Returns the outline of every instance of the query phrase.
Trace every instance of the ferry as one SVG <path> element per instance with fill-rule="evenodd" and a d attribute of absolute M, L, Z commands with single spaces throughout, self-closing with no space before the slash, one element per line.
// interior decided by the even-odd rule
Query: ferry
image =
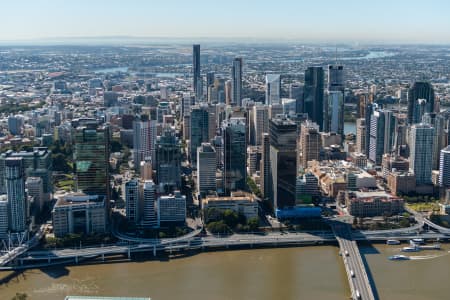
<path fill-rule="evenodd" d="M 423 238 L 414 238 L 410 240 L 410 243 L 419 244 L 424 244 L 425 242 Z"/>
<path fill-rule="evenodd" d="M 407 247 L 403 247 L 402 250 L 404 252 L 417 252 L 421 250 L 419 247 L 420 246 L 415 245 L 413 246 Z"/>
<path fill-rule="evenodd" d="M 401 242 L 398 240 L 394 240 L 391 239 L 387 240 L 386 244 L 389 245 L 399 245 Z"/>
<path fill-rule="evenodd" d="M 411 259 L 407 256 L 403 255 L 392 255 L 394 256 L 389 256 L 388 259 L 391 260 L 409 260 Z"/>

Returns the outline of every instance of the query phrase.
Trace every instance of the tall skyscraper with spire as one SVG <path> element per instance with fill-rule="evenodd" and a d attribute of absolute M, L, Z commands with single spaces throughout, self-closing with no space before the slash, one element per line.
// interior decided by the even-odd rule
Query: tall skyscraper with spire
<path fill-rule="evenodd" d="M 201 74 L 200 53 L 200 45 L 198 44 L 194 44 L 193 47 L 193 82 L 194 92 L 196 99 L 196 101 L 200 101 L 202 97 L 202 81 Z"/>
<path fill-rule="evenodd" d="M 232 69 L 232 75 L 231 88 L 232 92 L 231 103 L 234 105 L 241 106 L 242 104 L 242 65 L 243 63 L 242 58 L 236 58 L 233 60 Z"/>

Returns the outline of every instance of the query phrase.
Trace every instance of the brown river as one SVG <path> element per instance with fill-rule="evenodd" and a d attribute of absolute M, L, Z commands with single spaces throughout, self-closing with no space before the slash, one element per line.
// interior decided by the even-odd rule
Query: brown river
<path fill-rule="evenodd" d="M 31 300 L 63 300 L 66 295 L 131 296 L 150 297 L 154 300 L 191 299 L 202 300 L 219 299 L 349 299 L 350 294 L 344 267 L 338 252 L 338 248 L 333 246 L 243 250 L 216 252 L 207 252 L 191 256 L 166 260 L 138 261 L 131 261 L 92 265 L 86 265 L 29 270 L 19 274 L 4 271 L 0 273 L 0 300 L 10 300 L 16 292 L 26 292 Z M 427 251 L 408 254 L 414 257 L 408 261 L 388 261 L 387 256 L 398 254 L 401 246 L 365 245 L 360 247 L 364 258 L 370 266 L 370 273 L 376 285 L 376 292 L 380 299 L 412 300 L 425 299 L 450 299 L 450 257 L 449 252 L 450 244 L 446 244 L 441 251 Z"/>

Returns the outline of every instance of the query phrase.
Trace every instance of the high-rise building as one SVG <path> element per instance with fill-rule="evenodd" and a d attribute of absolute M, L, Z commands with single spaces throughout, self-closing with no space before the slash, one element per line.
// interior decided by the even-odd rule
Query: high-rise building
<path fill-rule="evenodd" d="M 74 157 L 75 161 L 76 185 L 77 191 L 90 195 L 106 196 L 106 207 L 109 213 L 110 186 L 109 169 L 109 136 L 110 138 L 109 126 L 98 126 L 95 124 L 86 124 L 86 126 L 81 126 L 76 129 L 75 134 L 75 146 Z"/>
<path fill-rule="evenodd" d="M 296 101 L 296 113 L 303 113 L 304 109 L 303 102 L 303 94 L 304 86 L 300 84 L 290 84 L 289 87 L 289 98 L 297 100 Z"/>
<path fill-rule="evenodd" d="M 328 91 L 339 91 L 344 92 L 345 87 L 344 70 L 342 65 L 329 65 L 328 68 L 328 85 L 327 87 Z"/>
<path fill-rule="evenodd" d="M 315 160 L 319 160 L 320 155 L 321 143 L 321 139 L 318 125 L 312 122 L 306 121 L 301 124 L 300 135 L 299 143 L 300 153 L 299 163 L 301 167 L 306 168 L 308 161 Z"/>
<path fill-rule="evenodd" d="M 136 179 L 132 179 L 125 183 L 126 217 L 127 221 L 133 224 L 138 224 L 140 217 L 140 200 L 139 181 Z"/>
<path fill-rule="evenodd" d="M 356 151 L 360 153 L 366 153 L 365 149 L 366 147 L 366 136 L 365 138 L 366 130 L 366 123 L 364 118 L 360 118 L 356 120 Z"/>
<path fill-rule="evenodd" d="M 170 127 L 165 127 L 156 142 L 156 170 L 157 184 L 167 193 L 181 188 L 181 145 L 174 129 Z"/>
<path fill-rule="evenodd" d="M 5 163 L 6 179 L 5 177 L 8 201 L 9 221 L 9 229 L 14 232 L 22 232 L 27 230 L 27 224 L 28 210 L 27 197 L 25 191 L 25 176 L 24 172 L 23 159 L 19 157 L 10 157 L 6 159 Z"/>
<path fill-rule="evenodd" d="M 369 153 L 369 159 L 377 165 L 380 165 L 382 161 L 382 155 L 386 153 L 390 153 L 393 149 L 395 145 L 395 136 L 396 120 L 394 116 L 392 111 L 383 109 L 378 109 L 376 108 L 373 112 L 370 118 L 371 123 L 365 126 L 370 126 Z"/>
<path fill-rule="evenodd" d="M 8 214 L 8 199 L 7 195 L 3 194 L 1 195 L 0 196 L 0 239 L 2 239 L 6 237 L 8 232 L 9 227 Z"/>
<path fill-rule="evenodd" d="M 341 135 L 342 137 L 344 134 L 344 92 L 337 90 L 327 91 L 327 96 L 324 114 L 324 132 L 333 132 Z"/>
<path fill-rule="evenodd" d="M 267 74 L 265 77 L 265 104 L 267 105 L 276 104 L 280 104 L 281 102 L 281 78 L 280 74 Z"/>
<path fill-rule="evenodd" d="M 27 191 L 27 195 L 33 197 L 33 206 L 32 208 L 34 213 L 37 215 L 42 211 L 43 206 L 44 202 L 43 183 L 41 178 L 39 177 L 28 177 L 25 182 L 25 186 Z"/>
<path fill-rule="evenodd" d="M 213 146 L 209 143 L 202 143 L 197 152 L 197 191 L 202 195 L 204 195 L 211 191 L 216 192 L 216 171 L 217 169 L 216 152 Z"/>
<path fill-rule="evenodd" d="M 425 113 L 422 119 L 422 123 L 429 124 L 434 127 L 433 151 L 433 167 L 432 165 L 433 170 L 439 169 L 440 155 L 440 150 L 447 146 L 447 141 L 445 131 L 446 125 L 448 121 L 448 117 L 444 114 L 440 113 Z"/>
<path fill-rule="evenodd" d="M 450 188 L 450 146 L 446 147 L 440 151 L 440 157 L 439 176 L 439 186 L 447 189 Z"/>
<path fill-rule="evenodd" d="M 435 98 L 433 86 L 429 82 L 419 81 L 415 82 L 408 92 L 408 123 L 410 124 L 421 123 L 421 115 L 418 111 L 421 107 L 420 103 L 424 103 L 423 112 L 434 112 L 434 106 Z M 419 102 L 418 99 L 424 99 L 424 101 Z"/>
<path fill-rule="evenodd" d="M 251 143 L 258 146 L 262 144 L 262 134 L 268 132 L 269 116 L 269 106 L 265 105 L 256 104 L 253 108 L 253 116 L 250 133 L 251 137 L 250 139 Z"/>
<path fill-rule="evenodd" d="M 200 52 L 200 45 L 198 44 L 194 44 L 193 47 L 193 82 L 194 92 L 196 99 L 196 101 L 200 101 L 202 97 L 202 82 L 201 73 Z"/>
<path fill-rule="evenodd" d="M 156 121 L 152 120 L 148 120 L 144 117 L 140 120 L 135 120 L 133 123 L 133 154 L 135 170 L 139 173 L 140 162 L 150 159 L 153 163 L 155 158 L 153 154 L 154 154 L 155 144 L 157 132 L 156 131 Z"/>
<path fill-rule="evenodd" d="M 270 195 L 270 137 L 269 133 L 264 133 L 262 134 L 261 145 L 262 150 L 261 157 L 261 167 L 260 165 L 261 175 L 260 183 L 261 188 L 260 188 L 262 195 L 265 200 L 269 199 Z"/>
<path fill-rule="evenodd" d="M 149 228 L 158 226 L 158 220 L 156 212 L 155 204 L 156 200 L 156 187 L 152 180 L 145 180 L 143 186 L 143 203 L 142 226 Z"/>
<path fill-rule="evenodd" d="M 324 73 L 322 67 L 309 67 L 305 72 L 304 99 L 304 112 L 307 113 L 310 119 L 317 124 L 318 124 L 321 131 L 323 130 L 323 126 L 324 102 Z"/>
<path fill-rule="evenodd" d="M 274 118 L 269 121 L 270 149 L 270 167 L 269 180 L 271 185 L 270 190 L 273 209 L 281 208 L 294 205 L 295 201 L 295 191 L 297 167 L 296 149 L 297 141 L 297 125 L 294 121 L 284 118 Z"/>
<path fill-rule="evenodd" d="M 232 90 L 231 97 L 231 104 L 239 106 L 243 105 L 242 104 L 242 67 L 243 63 L 242 58 L 235 58 L 233 61 L 232 67 L 232 71 L 231 92 Z"/>
<path fill-rule="evenodd" d="M 211 96 L 209 91 L 211 90 L 209 89 L 212 85 L 214 88 L 215 78 L 215 73 L 211 71 L 206 74 L 206 78 L 207 96 L 208 102 L 211 102 Z"/>
<path fill-rule="evenodd" d="M 161 224 L 175 223 L 176 224 L 184 224 L 186 220 L 186 195 L 181 195 L 180 191 L 175 191 L 173 195 L 166 195 L 158 197 L 157 203 L 158 213 L 157 212 L 158 218 L 158 223 Z"/>
<path fill-rule="evenodd" d="M 434 128 L 428 124 L 419 123 L 411 126 L 410 156 L 410 170 L 415 173 L 416 181 L 416 185 L 431 184 L 433 149 Z"/>
<path fill-rule="evenodd" d="M 222 126 L 224 144 L 223 153 L 224 166 L 223 171 L 224 191 L 226 195 L 230 195 L 231 191 L 246 190 L 246 151 L 247 147 L 246 138 L 246 122 L 245 118 L 233 117 L 228 120 L 225 120 Z"/>
<path fill-rule="evenodd" d="M 53 191 L 52 176 L 53 165 L 52 160 L 51 151 L 44 147 L 35 147 L 30 151 L 22 151 L 18 152 L 8 151 L 0 155 L 0 193 L 6 193 L 5 176 L 5 160 L 9 157 L 22 157 L 26 177 L 37 177 L 41 178 L 43 186 L 43 202 L 50 201 L 50 196 Z"/>
<path fill-rule="evenodd" d="M 9 116 L 8 119 L 8 128 L 11 135 L 20 135 L 22 131 L 23 121 L 22 117 L 18 116 Z"/>
<path fill-rule="evenodd" d="M 190 124 L 190 150 L 189 152 L 191 164 L 194 168 L 196 166 L 197 152 L 197 148 L 200 147 L 201 143 L 209 141 L 209 123 L 210 119 L 208 106 L 204 105 L 197 105 L 192 107 L 191 113 Z M 211 125 L 215 127 L 212 123 Z"/>

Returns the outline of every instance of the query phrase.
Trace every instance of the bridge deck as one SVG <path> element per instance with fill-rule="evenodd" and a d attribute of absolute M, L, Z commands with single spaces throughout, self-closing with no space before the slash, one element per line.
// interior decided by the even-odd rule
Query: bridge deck
<path fill-rule="evenodd" d="M 356 300 L 361 299 L 373 300 L 375 299 L 373 291 L 363 262 L 356 242 L 352 238 L 350 227 L 349 225 L 340 223 L 332 223 L 332 228 L 340 247 L 340 251 L 343 258 L 352 295 L 352 298 Z"/>

